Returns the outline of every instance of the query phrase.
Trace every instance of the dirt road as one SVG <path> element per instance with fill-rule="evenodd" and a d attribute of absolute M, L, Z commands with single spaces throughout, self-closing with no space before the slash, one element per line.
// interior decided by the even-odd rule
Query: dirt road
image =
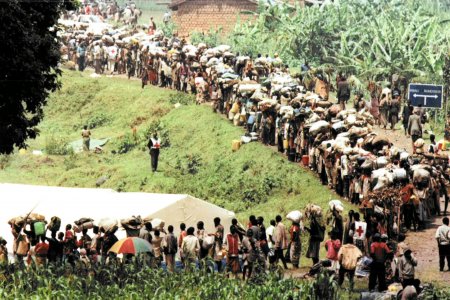
<path fill-rule="evenodd" d="M 406 242 L 411 248 L 415 257 L 418 259 L 418 265 L 416 269 L 417 277 L 424 281 L 431 281 L 443 283 L 450 283 L 450 271 L 443 272 L 439 272 L 439 260 L 437 244 L 435 237 L 435 233 L 438 226 L 442 225 L 442 216 L 440 217 L 432 218 L 427 225 L 426 229 L 418 232 L 409 232 L 407 235 Z M 378 135 L 387 137 L 396 147 L 405 149 L 410 153 L 412 153 L 412 144 L 411 139 L 406 137 L 402 128 L 398 127 L 395 131 L 381 129 L 375 126 L 374 130 Z M 444 202 L 441 200 L 441 212 L 444 208 Z"/>

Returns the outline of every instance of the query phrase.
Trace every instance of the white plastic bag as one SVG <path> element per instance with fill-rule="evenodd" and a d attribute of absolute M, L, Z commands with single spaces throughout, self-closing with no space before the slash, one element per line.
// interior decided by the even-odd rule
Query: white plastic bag
<path fill-rule="evenodd" d="M 285 217 L 289 220 L 293 222 L 298 223 L 302 220 L 303 216 L 301 212 L 297 210 L 293 211 L 292 211 Z"/>

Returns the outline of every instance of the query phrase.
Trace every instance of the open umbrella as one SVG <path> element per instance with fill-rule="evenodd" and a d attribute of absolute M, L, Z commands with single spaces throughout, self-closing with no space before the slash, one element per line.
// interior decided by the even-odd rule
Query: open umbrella
<path fill-rule="evenodd" d="M 109 252 L 113 252 L 119 254 L 135 254 L 148 252 L 152 252 L 153 248 L 151 244 L 147 241 L 143 239 L 136 237 L 128 237 L 117 242 L 110 248 Z"/>

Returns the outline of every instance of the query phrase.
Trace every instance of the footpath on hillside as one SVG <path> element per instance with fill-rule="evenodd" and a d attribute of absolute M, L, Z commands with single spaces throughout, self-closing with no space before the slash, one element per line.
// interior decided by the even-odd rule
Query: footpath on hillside
<path fill-rule="evenodd" d="M 437 216 L 430 219 L 425 230 L 414 232 L 408 232 L 406 239 L 406 243 L 411 247 L 413 254 L 418 260 L 418 265 L 416 268 L 417 277 L 424 281 L 437 281 L 450 283 L 450 272 L 439 272 L 439 259 L 437 242 L 435 238 L 435 234 L 437 229 L 442 223 L 443 216 Z M 403 129 L 389 130 L 384 130 L 375 125 L 374 132 L 381 136 L 387 137 L 398 148 L 405 149 L 410 153 L 412 153 L 412 139 L 405 136 Z M 441 211 L 444 211 L 444 203 L 441 198 Z"/>

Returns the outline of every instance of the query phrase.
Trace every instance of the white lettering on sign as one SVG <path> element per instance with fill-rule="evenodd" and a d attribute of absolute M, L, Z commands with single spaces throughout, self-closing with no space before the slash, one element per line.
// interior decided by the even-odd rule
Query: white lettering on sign
<path fill-rule="evenodd" d="M 428 93 L 441 94 L 441 90 L 424 90 L 425 93 Z"/>

